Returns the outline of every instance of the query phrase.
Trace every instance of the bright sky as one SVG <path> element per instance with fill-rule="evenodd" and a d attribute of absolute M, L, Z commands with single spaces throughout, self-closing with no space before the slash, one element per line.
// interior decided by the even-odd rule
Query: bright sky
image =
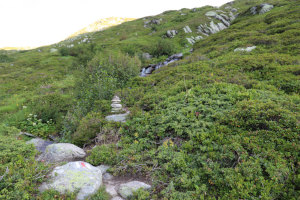
<path fill-rule="evenodd" d="M 113 17 L 127 17 L 140 18 L 146 16 L 158 14 L 167 10 L 177 10 L 183 8 L 190 8 L 201 7 L 205 5 L 220 6 L 232 0 L 104 0 L 19 0 L 0 0 L 0 47 L 40 46 L 55 43 L 64 39 L 71 34 L 92 23 L 102 18 Z"/>

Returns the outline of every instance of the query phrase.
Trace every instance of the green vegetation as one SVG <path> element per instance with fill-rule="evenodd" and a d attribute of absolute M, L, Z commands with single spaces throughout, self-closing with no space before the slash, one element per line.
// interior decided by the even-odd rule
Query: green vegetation
<path fill-rule="evenodd" d="M 71 142 L 81 146 L 97 144 L 87 157 L 87 161 L 94 165 L 105 164 L 113 165 L 112 172 L 117 175 L 130 174 L 146 177 L 152 180 L 152 191 L 137 191 L 132 199 L 298 199 L 300 195 L 299 154 L 300 112 L 300 17 L 298 0 L 255 0 L 251 1 L 237 0 L 231 6 L 237 8 L 240 14 L 229 28 L 199 41 L 193 46 L 195 52 L 189 53 L 191 46 L 187 41 L 186 37 L 196 36 L 196 28 L 201 24 L 210 22 L 203 14 L 216 8 L 207 6 L 193 10 L 167 11 L 157 16 L 124 23 L 104 31 L 87 34 L 92 42 L 79 44 L 80 36 L 73 41 L 67 40 L 55 45 L 28 51 L 0 51 L 0 176 L 5 175 L 0 182 L 0 199 L 74 199 L 74 194 L 61 195 L 54 191 L 48 191 L 42 194 L 38 194 L 38 185 L 43 181 L 50 167 L 34 161 L 35 150 L 23 142 L 27 139 L 17 135 L 21 130 L 46 138 L 50 135 L 58 136 L 63 142 Z M 115 94 L 121 97 L 123 105 L 127 107 L 131 113 L 126 123 L 108 123 L 104 119 L 110 112 L 110 101 Z M 141 68 L 165 60 L 170 54 L 183 52 L 185 56 L 183 60 L 175 62 L 146 77 L 137 77 Z M 275 6 L 271 11 L 261 15 L 250 15 L 248 9 L 262 3 L 269 3 Z M 251 52 L 233 52 L 236 48 L 254 46 L 258 47 Z M 91 199 L 108 199 L 103 188 Z M 162 19 L 160 24 L 150 24 L 145 29 L 144 22 L 152 19 Z M 175 29 L 179 33 L 173 38 L 166 38 L 166 31 Z M 192 29 L 192 33 L 187 34 L 181 29 L 187 25 Z M 142 55 L 146 52 L 155 56 L 147 61 Z M 58 48 L 56 52 L 50 52 L 50 48 Z M 74 43 L 72 48 L 67 46 Z M 225 5 L 219 9 L 225 9 Z"/>

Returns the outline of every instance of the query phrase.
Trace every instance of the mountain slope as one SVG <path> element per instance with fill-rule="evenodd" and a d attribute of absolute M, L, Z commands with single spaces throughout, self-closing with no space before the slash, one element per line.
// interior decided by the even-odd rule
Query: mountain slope
<path fill-rule="evenodd" d="M 151 191 L 140 191 L 135 194 L 133 199 L 297 199 L 299 195 L 299 154 L 300 56 L 300 28 L 299 1 L 263 0 L 248 1 L 238 0 L 218 8 L 208 6 L 190 10 L 168 11 L 156 16 L 130 21 L 103 31 L 64 41 L 58 44 L 34 50 L 15 53 L 1 52 L 0 107 L 2 125 L 0 129 L 0 147 L 5 146 L 0 158 L 6 158 L 0 167 L 0 174 L 4 174 L 7 166 L 12 174 L 18 174 L 14 180 L 5 179 L 0 184 L 0 195 L 7 197 L 12 196 L 19 199 L 26 195 L 36 198 L 66 197 L 50 191 L 40 195 L 35 189 L 43 179 L 34 179 L 29 185 L 11 186 L 16 182 L 20 183 L 24 180 L 32 180 L 32 173 L 22 173 L 23 168 L 34 169 L 37 165 L 43 175 L 42 164 L 21 162 L 20 166 L 13 165 L 21 158 L 15 158 L 13 153 L 32 158 L 33 153 L 24 153 L 25 145 L 19 140 L 13 149 L 16 128 L 33 133 L 42 137 L 55 136 L 63 142 L 71 142 L 81 146 L 101 146 L 90 151 L 87 161 L 96 166 L 102 164 L 112 165 L 111 172 L 119 176 L 138 176 L 152 183 Z M 110 114 L 111 99 L 115 95 L 120 96 L 122 103 L 131 113 L 129 119 L 124 124 L 107 122 L 103 118 Z M 137 76 L 141 69 L 164 61 L 173 54 L 183 52 L 183 59 L 155 70 L 145 78 Z M 34 127 L 26 121 L 29 113 L 36 114 L 41 120 L 41 127 Z M 55 124 L 46 123 L 51 118 Z M 249 46 L 252 51 L 245 51 Z M 12 144 L 7 145 L 8 139 Z"/>

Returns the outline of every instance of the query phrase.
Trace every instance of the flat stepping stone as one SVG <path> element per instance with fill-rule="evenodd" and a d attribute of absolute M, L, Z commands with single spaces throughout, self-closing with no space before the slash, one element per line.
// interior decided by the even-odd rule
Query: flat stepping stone
<path fill-rule="evenodd" d="M 32 139 L 26 142 L 26 144 L 33 144 L 37 150 L 38 151 L 42 153 L 46 152 L 45 151 L 46 147 L 54 143 L 55 142 L 51 141 L 44 140 L 40 138 L 36 138 Z"/>
<path fill-rule="evenodd" d="M 126 199 L 134 194 L 132 193 L 134 192 L 141 188 L 146 190 L 151 188 L 151 186 L 143 182 L 137 181 L 133 181 L 123 184 L 122 183 L 119 187 L 118 192 L 122 197 Z"/>
<path fill-rule="evenodd" d="M 62 166 L 57 167 L 51 172 L 50 176 L 50 180 L 42 184 L 39 188 L 40 192 L 47 190 L 52 189 L 64 194 L 68 192 L 72 192 L 79 191 L 77 195 L 77 200 L 84 200 L 89 196 L 97 192 L 100 187 L 101 187 L 102 183 L 102 175 L 101 170 L 93 166 L 88 163 L 80 161 L 75 162 L 70 162 Z"/>
<path fill-rule="evenodd" d="M 126 122 L 126 119 L 129 114 L 129 112 L 126 112 L 128 113 L 120 114 L 110 115 L 105 117 L 105 118 L 107 121 L 120 122 Z"/>
<path fill-rule="evenodd" d="M 38 157 L 38 161 L 44 161 L 42 162 L 52 163 L 69 161 L 73 161 L 84 158 L 86 155 L 86 154 L 84 150 L 72 144 L 66 143 L 60 143 L 56 144 L 52 144 L 47 146 L 44 153 L 43 153 Z"/>

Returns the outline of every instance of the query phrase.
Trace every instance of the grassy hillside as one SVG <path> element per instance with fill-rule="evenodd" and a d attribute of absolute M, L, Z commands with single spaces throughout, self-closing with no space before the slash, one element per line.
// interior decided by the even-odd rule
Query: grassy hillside
<path fill-rule="evenodd" d="M 114 166 L 112 171 L 115 175 L 134 174 L 146 179 L 153 184 L 152 191 L 139 191 L 132 199 L 298 199 L 300 180 L 299 171 L 300 95 L 300 23 L 299 0 L 237 0 L 220 8 L 206 7 L 176 11 L 167 11 L 157 16 L 148 17 L 124 23 L 106 30 L 67 40 L 55 45 L 27 51 L 0 51 L 0 176 L 5 175 L 0 182 L 0 199 L 51 199 L 55 196 L 60 199 L 73 199 L 72 194 L 61 196 L 53 190 L 39 195 L 37 187 L 44 180 L 50 166 L 34 161 L 35 151 L 24 143 L 28 138 L 16 136 L 19 131 L 26 131 L 44 138 L 55 137 L 62 142 L 71 142 L 80 146 L 99 146 L 90 151 L 87 161 L 94 165 L 107 164 Z M 213 19 L 205 16 L 206 12 L 220 10 L 227 14 L 229 6 L 237 9 L 238 16 L 228 28 L 207 37 L 198 33 L 197 29 L 200 24 L 209 24 Z M 131 111 L 130 119 L 124 124 L 107 122 L 103 119 L 110 111 L 110 101 L 115 94 L 119 95 L 123 104 Z M 142 67 L 164 61 L 169 55 L 184 52 L 184 58 L 158 70 L 148 77 L 138 77 Z M 250 9 L 263 3 L 275 5 L 272 10 L 264 14 L 252 14 Z M 186 39 L 200 35 L 204 37 L 193 45 Z M 245 48 L 257 46 L 252 52 L 238 52 L 235 48 Z M 179 33 L 172 38 L 167 37 L 167 30 L 175 30 Z M 193 32 L 187 33 L 182 29 L 188 25 Z M 150 59 L 145 59 L 144 52 L 154 56 Z"/>

